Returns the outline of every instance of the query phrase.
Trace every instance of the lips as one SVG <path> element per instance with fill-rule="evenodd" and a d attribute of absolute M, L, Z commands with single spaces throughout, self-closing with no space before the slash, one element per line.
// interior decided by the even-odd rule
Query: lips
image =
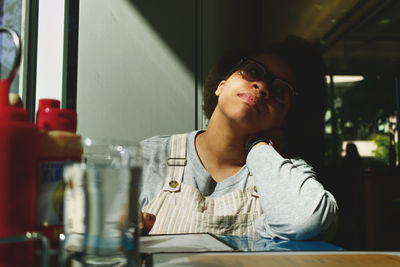
<path fill-rule="evenodd" d="M 260 114 L 260 110 L 259 108 L 261 104 L 261 99 L 252 93 L 239 93 L 238 95 L 241 99 L 252 107 L 255 108 Z"/>

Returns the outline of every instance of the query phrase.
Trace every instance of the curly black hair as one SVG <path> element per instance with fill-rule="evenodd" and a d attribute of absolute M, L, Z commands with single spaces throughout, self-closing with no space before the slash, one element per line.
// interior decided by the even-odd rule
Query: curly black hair
<path fill-rule="evenodd" d="M 222 57 L 206 78 L 204 89 L 204 95 L 203 110 L 206 116 L 210 118 L 218 102 L 218 98 L 215 94 L 215 90 L 220 82 L 227 78 L 232 68 L 244 57 L 254 57 L 265 54 L 271 54 L 279 57 L 285 61 L 291 69 L 295 76 L 296 81 L 295 88 L 298 93 L 292 100 L 291 106 L 286 118 L 284 129 L 287 151 L 292 156 L 298 156 L 304 159 L 310 164 L 316 168 L 322 167 L 322 162 L 324 151 L 324 116 L 326 111 L 327 101 L 327 89 L 325 77 L 326 69 L 318 47 L 302 38 L 291 35 L 282 41 L 268 45 L 264 48 L 255 50 L 243 49 L 238 49 L 229 52 Z"/>

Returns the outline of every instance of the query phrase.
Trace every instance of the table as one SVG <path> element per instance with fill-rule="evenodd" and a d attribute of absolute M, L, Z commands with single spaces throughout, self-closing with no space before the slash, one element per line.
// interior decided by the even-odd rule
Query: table
<path fill-rule="evenodd" d="M 242 252 L 192 253 L 176 253 L 154 254 L 149 264 L 145 266 L 164 267 L 188 266 L 195 267 L 205 267 L 203 266 L 222 267 L 226 266 L 233 267 L 252 267 L 257 266 L 280 267 L 350 267 L 354 266 L 371 267 L 385 267 L 400 266 L 400 252 L 360 252 L 338 251 L 320 251 L 316 252 L 306 251 L 294 251 L 290 252 L 286 251 L 280 252 L 270 251 L 268 252 Z"/>
<path fill-rule="evenodd" d="M 249 266 L 290 267 L 298 266 L 302 267 L 323 266 L 327 267 L 336 266 L 361 266 L 365 267 L 380 266 L 384 267 L 389 266 L 400 266 L 400 252 L 359 252 L 347 251 L 344 249 L 327 242 L 319 241 L 294 241 L 274 239 L 240 236 L 221 236 L 217 238 L 237 249 L 229 252 L 224 251 L 206 252 L 181 252 L 155 253 L 143 255 L 144 262 L 143 266 L 148 267 L 197 266 L 201 267 L 208 266 L 239 266 L 244 267 Z M 73 260 L 67 266 L 79 267 L 85 266 Z"/>
<path fill-rule="evenodd" d="M 150 255 L 146 258 L 146 267 L 199 266 L 237 266 L 244 267 L 249 266 L 290 267 L 302 267 L 323 266 L 327 267 L 338 266 L 361 266 L 366 267 L 379 266 L 383 267 L 390 266 L 400 266 L 400 252 L 351 252 L 327 242 L 319 241 L 295 241 L 239 236 L 221 236 L 220 239 L 234 247 L 238 248 L 242 252 L 216 252 L 194 253 L 157 253 Z"/>

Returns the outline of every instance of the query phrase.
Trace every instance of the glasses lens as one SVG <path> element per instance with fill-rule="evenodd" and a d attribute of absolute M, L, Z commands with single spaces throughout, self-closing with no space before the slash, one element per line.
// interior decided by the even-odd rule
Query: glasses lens
<path fill-rule="evenodd" d="M 240 71 L 240 72 L 244 79 L 248 80 L 249 81 L 256 81 L 264 79 L 264 78 L 266 74 L 265 69 L 260 65 L 256 63 L 252 62 L 246 62 L 241 66 Z"/>
<path fill-rule="evenodd" d="M 292 90 L 287 83 L 282 80 L 278 79 L 274 79 L 274 81 L 270 84 L 269 89 L 272 96 L 279 102 L 284 103 L 288 103 L 292 94 Z"/>
<path fill-rule="evenodd" d="M 265 80 L 267 83 L 271 94 L 278 102 L 283 103 L 288 103 L 294 92 L 293 88 L 285 81 L 281 79 L 276 77 L 270 73 L 262 65 L 252 61 L 246 60 L 238 69 L 243 78 L 249 81 L 258 81 Z"/>

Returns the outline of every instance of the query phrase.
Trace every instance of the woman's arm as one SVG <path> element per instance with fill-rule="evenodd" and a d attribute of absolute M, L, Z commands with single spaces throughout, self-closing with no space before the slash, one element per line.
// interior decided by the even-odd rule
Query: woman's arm
<path fill-rule="evenodd" d="M 247 157 L 247 165 L 254 178 L 263 211 L 263 215 L 258 218 L 256 222 L 256 229 L 261 236 L 275 238 L 275 237 L 294 240 L 303 240 L 313 238 L 331 229 L 336 224 L 338 207 L 334 198 L 316 179 L 316 175 L 312 168 L 302 160 L 294 159 L 285 159 L 271 146 L 264 144 L 253 147 Z"/>

